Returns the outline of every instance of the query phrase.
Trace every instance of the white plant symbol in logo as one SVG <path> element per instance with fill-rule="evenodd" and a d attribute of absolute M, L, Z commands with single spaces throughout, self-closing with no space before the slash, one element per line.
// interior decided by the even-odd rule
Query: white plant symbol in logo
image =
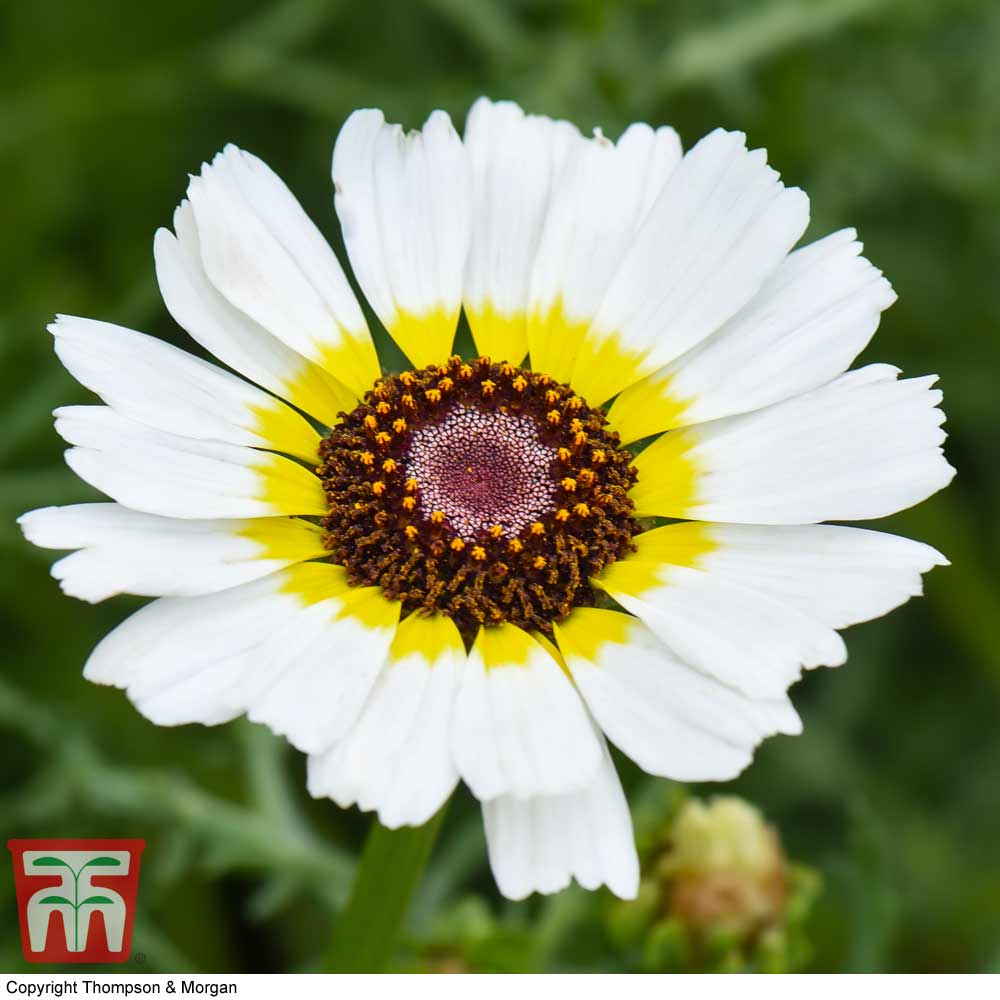
<path fill-rule="evenodd" d="M 54 912 L 62 913 L 67 948 L 71 953 L 86 949 L 92 916 L 96 912 L 102 912 L 109 951 L 121 951 L 126 917 L 126 904 L 118 892 L 91 883 L 94 876 L 114 874 L 121 877 L 129 872 L 130 858 L 128 851 L 25 851 L 23 861 L 25 874 L 31 876 L 59 876 L 62 882 L 57 886 L 49 886 L 34 893 L 27 903 L 28 928 L 31 951 L 44 951 L 50 920 Z"/>

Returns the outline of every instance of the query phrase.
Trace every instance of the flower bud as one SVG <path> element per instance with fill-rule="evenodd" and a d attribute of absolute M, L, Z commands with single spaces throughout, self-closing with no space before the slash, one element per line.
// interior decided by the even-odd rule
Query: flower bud
<path fill-rule="evenodd" d="M 669 886 L 669 910 L 686 924 L 702 931 L 727 932 L 741 937 L 772 925 L 780 920 L 787 899 L 787 863 L 777 834 L 757 809 L 742 799 L 727 796 L 714 798 L 707 803 L 690 799 L 682 808 L 673 825 L 671 850 L 660 860 L 659 873 Z"/>

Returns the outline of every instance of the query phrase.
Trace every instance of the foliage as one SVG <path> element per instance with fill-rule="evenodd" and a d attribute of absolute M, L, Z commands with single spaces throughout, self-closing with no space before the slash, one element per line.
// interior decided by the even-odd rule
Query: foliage
<path fill-rule="evenodd" d="M 24 544 L 12 519 L 27 508 L 94 497 L 64 466 L 48 414 L 55 405 L 87 400 L 55 361 L 44 327 L 56 310 L 100 317 L 183 342 L 157 299 L 150 258 L 151 233 L 169 221 L 189 173 L 230 139 L 260 154 L 281 173 L 336 244 L 328 166 L 333 137 L 351 108 L 373 104 L 412 126 L 439 105 L 458 118 L 481 91 L 614 134 L 632 119 L 674 123 L 688 145 L 715 125 L 742 128 L 813 201 L 813 235 L 854 224 L 901 296 L 864 359 L 893 361 L 908 374 L 941 373 L 949 419 L 949 455 L 961 474 L 949 491 L 886 526 L 937 545 L 954 561 L 928 579 L 926 599 L 849 633 L 850 665 L 809 675 L 795 688 L 806 734 L 770 741 L 747 773 L 726 789 L 756 802 L 780 831 L 789 856 L 822 873 L 826 888 L 808 917 L 810 970 L 1000 970 L 1000 811 L 998 807 L 1000 671 L 997 499 L 1000 492 L 996 391 L 1000 209 L 1000 7 L 986 0 L 398 0 L 365 4 L 326 0 L 171 0 L 164 2 L 37 0 L 0 8 L 0 179 L 6 192 L 0 258 L 6 288 L 0 308 L 0 544 L 3 548 L 0 815 L 7 836 L 144 836 L 147 840 L 135 944 L 150 971 L 261 971 L 318 969 L 344 900 L 368 819 L 306 796 L 302 758 L 250 724 L 156 730 L 119 693 L 84 683 L 79 668 L 96 640 L 139 603 L 122 599 L 95 608 L 64 599 L 46 572 L 52 557 Z M 415 897 L 395 968 L 527 970 L 641 970 L 643 952 L 620 944 L 610 897 L 574 889 L 553 898 L 507 904 L 491 885 L 476 805 L 462 793 L 449 810 L 427 874 Z M 21 968 L 9 866 L 0 867 L 0 968 Z M 637 810 L 669 800 L 671 787 L 622 768 Z"/>

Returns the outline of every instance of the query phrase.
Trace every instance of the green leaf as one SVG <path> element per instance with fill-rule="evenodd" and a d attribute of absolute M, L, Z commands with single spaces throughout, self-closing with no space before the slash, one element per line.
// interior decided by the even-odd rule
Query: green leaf
<path fill-rule="evenodd" d="M 49 867 L 54 866 L 71 867 L 68 863 L 58 858 L 50 856 L 45 856 L 34 860 L 33 865 L 38 866 L 44 866 Z"/>
<path fill-rule="evenodd" d="M 105 896 L 95 895 L 87 898 L 81 902 L 81 906 L 88 904 L 112 904 L 113 900 Z"/>
<path fill-rule="evenodd" d="M 40 900 L 41 903 L 50 903 L 55 904 L 60 903 L 64 903 L 68 905 L 73 906 L 72 902 L 69 899 L 59 895 L 49 895 Z"/>
<path fill-rule="evenodd" d="M 119 867 L 121 863 L 118 859 L 106 856 L 102 856 L 87 862 L 83 867 L 99 866 L 106 867 Z"/>
<path fill-rule="evenodd" d="M 385 968 L 391 958 L 401 924 L 429 857 L 446 809 L 442 807 L 436 816 L 420 827 L 404 827 L 391 831 L 374 820 L 360 859 L 351 895 L 334 931 L 334 937 L 327 959 L 327 972 L 378 972 Z"/>

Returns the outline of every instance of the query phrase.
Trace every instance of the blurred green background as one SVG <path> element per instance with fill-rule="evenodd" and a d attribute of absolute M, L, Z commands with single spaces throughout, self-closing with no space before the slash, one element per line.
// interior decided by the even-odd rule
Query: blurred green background
<path fill-rule="evenodd" d="M 302 757 L 253 725 L 156 729 L 133 710 L 122 693 L 85 684 L 80 669 L 94 643 L 140 602 L 120 598 L 95 608 L 64 598 L 47 572 L 53 556 L 24 544 L 12 519 L 30 507 L 95 498 L 65 467 L 49 415 L 54 406 L 88 399 L 56 362 L 45 326 L 56 311 L 104 318 L 184 343 L 159 301 L 151 261 L 152 233 L 168 221 L 191 172 L 229 140 L 260 154 L 283 176 L 337 246 L 328 167 L 334 136 L 353 107 L 375 105 L 412 127 L 442 106 L 459 122 L 477 94 L 515 98 L 528 108 L 616 134 L 631 120 L 674 124 L 687 146 L 716 125 L 744 129 L 786 178 L 812 196 L 812 237 L 851 224 L 900 294 L 863 360 L 894 362 L 909 375 L 940 372 L 957 480 L 947 491 L 884 526 L 937 545 L 954 563 L 929 576 L 926 598 L 848 633 L 849 665 L 808 675 L 794 690 L 806 733 L 767 742 L 749 772 L 723 790 L 753 801 L 779 829 L 788 856 L 813 872 L 814 905 L 786 918 L 801 941 L 773 964 L 826 971 L 1000 971 L 1000 582 L 998 578 L 1000 221 L 1000 6 L 988 0 L 607 0 L 441 0 L 350 3 L 345 0 L 173 0 L 138 4 L 121 0 L 11 0 L 0 7 L 0 184 L 5 193 L 0 234 L 0 463 L 2 674 L 0 678 L 0 833 L 6 836 L 143 836 L 147 839 L 132 968 L 154 971 L 294 971 L 315 968 L 344 900 L 369 817 L 307 799 Z M 684 968 L 697 964 L 758 967 L 727 945 L 699 958 L 649 942 L 663 911 L 624 918 L 609 896 L 573 889 L 552 899 L 506 904 L 492 888 L 477 808 L 463 792 L 454 800 L 393 967 L 520 970 Z M 622 768 L 647 844 L 660 840 L 682 791 Z M 0 969 L 23 969 L 8 862 L 0 862 Z"/>

